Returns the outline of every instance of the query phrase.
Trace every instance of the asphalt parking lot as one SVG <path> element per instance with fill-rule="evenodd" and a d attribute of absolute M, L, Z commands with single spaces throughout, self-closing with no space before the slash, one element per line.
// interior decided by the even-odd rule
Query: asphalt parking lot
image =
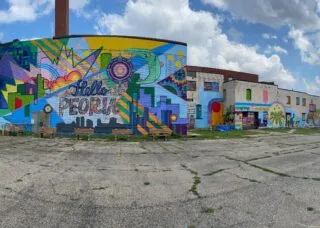
<path fill-rule="evenodd" d="M 0 227 L 163 227 L 315 227 L 320 227 L 320 135 L 308 135 L 272 134 L 246 139 L 209 140 L 185 140 L 146 142 L 123 142 L 79 141 L 67 139 L 41 139 L 29 137 L 0 137 Z"/>

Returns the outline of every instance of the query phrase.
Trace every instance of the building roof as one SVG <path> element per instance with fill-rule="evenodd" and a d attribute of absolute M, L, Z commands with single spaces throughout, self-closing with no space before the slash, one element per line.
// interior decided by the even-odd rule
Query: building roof
<path fill-rule="evenodd" d="M 70 35 L 68 36 L 58 37 L 54 37 L 51 39 L 69 38 L 94 37 L 108 37 L 125 38 L 138 39 L 154 41 L 164 42 L 176 44 L 180 45 L 187 46 L 187 43 L 176 41 L 164 39 L 153 38 L 145 37 L 133 36 L 115 35 Z M 0 46 L 2 45 L 6 45 L 14 42 L 18 42 L 19 40 L 20 39 L 16 39 L 12 41 L 11 42 L 3 43 L 0 42 Z M 41 39 L 47 39 L 45 38 L 38 38 Z M 24 41 L 26 41 L 25 39 Z"/>
<path fill-rule="evenodd" d="M 221 69 L 205 67 L 193 66 L 187 66 L 187 71 L 192 72 L 213 73 L 211 74 L 220 74 L 224 76 L 225 81 L 228 81 L 229 78 L 245 81 L 254 82 L 259 82 L 259 76 L 256 74 L 241 72 L 234 71 Z"/>

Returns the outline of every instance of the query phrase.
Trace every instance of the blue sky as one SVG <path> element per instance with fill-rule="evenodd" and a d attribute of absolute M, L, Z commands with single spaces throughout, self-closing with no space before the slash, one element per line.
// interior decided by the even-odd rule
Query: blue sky
<path fill-rule="evenodd" d="M 70 34 L 112 34 L 146 36 L 184 41 L 188 43 L 188 64 L 213 67 L 248 72 L 260 74 L 260 80 L 274 81 L 282 87 L 290 89 L 302 90 L 320 96 L 320 6 L 320 0 L 303 0 L 299 1 L 277 0 L 254 1 L 238 0 L 142 0 L 70 0 Z M 25 39 L 47 37 L 52 37 L 54 29 L 54 0 L 2 0 L 0 4 L 0 39 L 2 43 L 16 39 Z"/>

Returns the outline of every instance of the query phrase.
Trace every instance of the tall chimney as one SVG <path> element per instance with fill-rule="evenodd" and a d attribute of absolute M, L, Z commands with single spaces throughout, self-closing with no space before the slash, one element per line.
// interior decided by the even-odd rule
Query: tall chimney
<path fill-rule="evenodd" d="M 55 37 L 59 37 L 68 36 L 69 34 L 69 0 L 55 0 Z"/>

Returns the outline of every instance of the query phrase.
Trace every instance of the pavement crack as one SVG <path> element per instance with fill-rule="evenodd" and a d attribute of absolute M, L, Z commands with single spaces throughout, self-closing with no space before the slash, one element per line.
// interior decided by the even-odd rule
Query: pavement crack
<path fill-rule="evenodd" d="M 194 181 L 189 191 L 193 193 L 193 194 L 199 198 L 201 198 L 201 197 L 198 191 L 197 190 L 197 184 L 198 186 L 201 182 L 201 178 L 199 177 L 197 172 L 187 167 L 186 165 L 182 164 L 180 165 L 186 170 L 190 172 L 193 176 Z"/>
<path fill-rule="evenodd" d="M 226 170 L 229 170 L 227 169 L 221 169 L 208 173 L 202 175 L 205 176 L 211 176 L 218 173 L 222 172 Z"/>
<path fill-rule="evenodd" d="M 264 157 L 259 157 L 246 160 L 245 159 L 246 162 L 259 160 L 273 157 L 271 156 L 262 156 Z"/>
<path fill-rule="evenodd" d="M 237 159 L 227 156 L 222 156 L 229 160 L 238 161 L 236 162 L 241 162 L 250 166 L 261 170 L 265 172 L 271 173 L 280 176 L 285 177 L 289 177 L 298 179 L 311 180 L 316 181 L 320 181 L 320 178 L 312 177 L 304 177 L 291 175 L 284 173 L 273 170 L 260 166 L 254 164 L 244 160 Z"/>
<path fill-rule="evenodd" d="M 258 181 L 259 180 L 244 177 L 242 177 L 236 174 L 228 172 L 230 174 L 240 179 L 249 181 L 253 183 L 258 183 L 262 184 L 262 182 Z"/>

